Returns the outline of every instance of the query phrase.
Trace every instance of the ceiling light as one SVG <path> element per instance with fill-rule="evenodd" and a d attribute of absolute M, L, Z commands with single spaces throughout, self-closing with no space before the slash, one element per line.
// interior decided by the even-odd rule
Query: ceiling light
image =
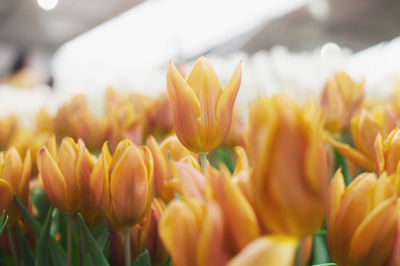
<path fill-rule="evenodd" d="M 59 1 L 60 0 L 37 0 L 37 2 L 40 8 L 46 11 L 48 11 L 52 10 L 58 5 Z"/>

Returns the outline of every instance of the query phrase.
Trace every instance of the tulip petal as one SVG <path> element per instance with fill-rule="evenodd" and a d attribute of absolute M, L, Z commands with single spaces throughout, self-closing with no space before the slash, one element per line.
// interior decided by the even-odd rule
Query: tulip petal
<path fill-rule="evenodd" d="M 0 211 L 4 210 L 9 208 L 11 203 L 13 202 L 13 193 L 14 193 L 13 189 L 9 183 L 5 180 L 4 179 L 0 179 Z"/>
<path fill-rule="evenodd" d="M 176 190 L 180 195 L 184 199 L 188 199 L 192 198 L 203 199 L 205 198 L 205 185 L 204 176 L 197 170 L 192 166 L 188 164 L 181 162 L 175 162 L 171 164 L 174 178 L 166 183 L 166 185 Z"/>
<path fill-rule="evenodd" d="M 247 246 L 237 255 L 229 261 L 228 265 L 231 266 L 256 265 L 269 265 L 290 266 L 294 264 L 296 251 L 298 242 L 293 238 L 283 236 L 273 235 L 258 238 L 252 242 Z"/>
<path fill-rule="evenodd" d="M 242 171 L 248 171 L 249 169 L 249 165 L 248 158 L 246 152 L 244 148 L 240 146 L 235 146 L 234 149 L 235 153 L 237 157 L 236 166 L 235 165 L 234 175 L 235 175 Z"/>
<path fill-rule="evenodd" d="M 26 207 L 28 203 L 29 189 L 29 181 L 31 173 L 32 165 L 31 154 L 30 150 L 28 150 L 25 156 L 25 158 L 23 164 L 22 175 L 21 180 L 19 186 L 18 192 L 17 194 L 22 203 L 23 203 Z"/>
<path fill-rule="evenodd" d="M 397 216 L 395 213 L 397 206 L 397 199 L 393 198 L 383 202 L 371 212 L 368 216 L 360 225 L 355 232 L 351 242 L 349 253 L 350 257 L 349 265 L 360 266 L 366 265 L 375 266 L 383 265 L 390 251 L 391 245 L 397 224 Z"/>
<path fill-rule="evenodd" d="M 149 194 L 149 180 L 146 167 L 137 148 L 132 145 L 125 150 L 118 162 L 117 162 L 111 175 L 110 189 L 112 206 L 115 217 L 118 221 L 120 226 L 124 227 L 133 225 L 139 222 L 143 216 L 147 205 Z"/>
<path fill-rule="evenodd" d="M 341 169 L 338 169 L 335 174 L 330 185 L 329 190 L 329 210 L 327 220 L 329 227 L 334 227 L 336 217 L 338 210 L 340 206 L 341 199 L 346 187 L 344 180 L 344 178 L 342 174 Z"/>
<path fill-rule="evenodd" d="M 167 76 L 167 87 L 170 106 L 172 111 L 174 128 L 177 136 L 183 145 L 194 152 L 198 152 L 202 151 L 204 140 L 202 138 L 200 125 L 201 121 L 200 103 L 194 91 L 189 86 L 179 73 L 174 64 L 170 62 L 168 67 Z"/>
<path fill-rule="evenodd" d="M 47 149 L 48 148 L 41 148 L 38 153 L 38 170 L 39 170 L 42 182 L 48 198 L 53 205 L 62 210 L 65 210 L 67 206 L 67 190 L 65 181 L 63 176 L 59 168 Z"/>
<path fill-rule="evenodd" d="M 2 174 L 2 178 L 8 182 L 12 187 L 14 191 L 18 192 L 22 176 L 22 162 L 20 157 L 16 149 L 13 147 L 7 151 L 5 157 L 4 168 Z"/>

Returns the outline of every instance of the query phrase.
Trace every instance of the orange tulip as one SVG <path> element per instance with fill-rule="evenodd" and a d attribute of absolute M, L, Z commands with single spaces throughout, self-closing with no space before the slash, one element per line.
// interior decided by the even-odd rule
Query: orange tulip
<path fill-rule="evenodd" d="M 375 148 L 375 158 L 376 170 L 379 175 L 386 171 L 387 174 L 390 175 L 396 172 L 398 165 L 400 161 L 400 128 L 395 128 L 384 141 L 383 138 L 379 132 L 376 138 L 374 146 Z"/>
<path fill-rule="evenodd" d="M 174 198 L 174 192 L 172 188 L 167 186 L 166 183 L 172 179 L 172 172 L 170 164 L 171 164 L 168 153 L 172 160 L 179 161 L 186 156 L 193 155 L 190 151 L 185 148 L 179 141 L 176 136 L 172 136 L 167 138 L 160 144 L 158 144 L 154 137 L 150 136 L 147 140 L 146 143 L 152 154 L 154 162 L 154 176 L 153 183 L 154 193 L 160 197 L 166 202 L 168 202 Z"/>
<path fill-rule="evenodd" d="M 328 180 L 326 156 L 320 137 L 322 133 L 322 122 L 321 115 L 316 106 L 309 102 L 303 106 L 300 106 L 287 96 L 281 95 L 276 95 L 269 98 L 258 98 L 250 107 L 248 144 L 252 171 L 251 181 L 255 207 L 263 227 L 269 232 L 296 236 L 302 238 L 312 233 L 319 228 L 324 217 L 326 193 L 328 185 Z"/>
<path fill-rule="evenodd" d="M 173 123 L 176 134 L 183 145 L 190 150 L 194 152 L 208 152 L 220 146 L 225 139 L 229 131 L 232 118 L 232 111 L 241 80 L 241 63 L 238 64 L 233 75 L 224 90 L 223 89 L 210 62 L 205 57 L 200 57 L 196 62 L 190 75 L 187 80 L 183 78 L 173 63 L 169 63 L 167 75 L 167 87 L 170 106 L 172 110 Z"/>
<path fill-rule="evenodd" d="M 0 129 L 1 127 L 0 134 L 0 148 L 4 148 L 9 147 L 9 143 L 12 138 L 19 128 L 19 121 L 17 116 L 15 115 L 8 115 L 10 116 L 0 118 Z"/>
<path fill-rule="evenodd" d="M 275 235 L 271 235 L 258 238 L 245 247 L 241 252 L 232 259 L 231 259 L 227 265 L 232 266 L 255 265 L 270 265 L 289 266 L 293 266 L 295 262 L 296 253 L 298 242 L 295 238 L 285 236 Z"/>
<path fill-rule="evenodd" d="M 104 176 L 104 204 L 107 216 L 110 221 L 114 226 L 125 227 L 130 227 L 140 222 L 145 217 L 149 210 L 152 197 L 153 159 L 150 150 L 146 147 L 136 147 L 130 140 L 124 140 L 119 143 L 112 158 L 108 150 L 107 144 L 104 144 L 101 156 L 101 165 L 100 170 Z"/>
<path fill-rule="evenodd" d="M 398 217 L 398 203 L 395 190 L 388 177 L 385 174 L 378 179 L 373 173 L 365 173 L 358 176 L 346 189 L 343 177 L 339 169 L 334 177 L 330 186 L 330 205 L 327 219 L 328 233 L 328 244 L 331 256 L 338 265 L 348 266 L 367 265 L 383 265 L 389 254 L 397 225 Z"/>
<path fill-rule="evenodd" d="M 229 258 L 229 255 L 224 244 L 224 235 L 223 216 L 219 207 L 214 201 L 205 202 L 200 200 L 194 200 L 184 201 L 174 200 L 168 206 L 165 215 L 160 221 L 159 230 L 161 238 L 166 248 L 169 252 L 175 265 L 183 266 L 220 265 L 225 265 Z"/>
<path fill-rule="evenodd" d="M 98 182 L 94 180 L 95 176 L 90 176 L 95 163 L 95 159 L 86 149 L 84 144 L 81 140 L 77 143 L 71 138 L 64 138 L 57 152 L 56 144 L 54 135 L 49 141 L 48 147 L 42 147 L 39 151 L 37 161 L 39 173 L 47 196 L 52 204 L 59 209 L 69 213 L 74 213 L 78 211 L 82 211 L 83 208 L 88 211 L 89 206 L 96 205 L 99 197 L 98 192 Z"/>
<path fill-rule="evenodd" d="M 29 190 L 29 182 L 31 171 L 31 165 L 32 167 L 30 152 L 28 151 L 23 162 L 15 148 L 11 148 L 5 152 L 0 152 L 0 212 L 6 209 L 6 213 L 9 217 L 9 224 L 15 224 L 21 217 L 20 211 L 13 198 L 14 192 L 19 199 L 26 207 L 28 206 Z"/>
<path fill-rule="evenodd" d="M 352 78 L 345 72 L 339 72 L 334 75 L 334 77 L 327 82 L 321 96 L 321 106 L 325 109 L 326 119 L 325 127 L 329 130 L 334 132 L 338 132 L 349 128 L 351 117 L 357 112 L 361 105 L 364 95 L 364 82 L 358 83 L 354 82 Z"/>

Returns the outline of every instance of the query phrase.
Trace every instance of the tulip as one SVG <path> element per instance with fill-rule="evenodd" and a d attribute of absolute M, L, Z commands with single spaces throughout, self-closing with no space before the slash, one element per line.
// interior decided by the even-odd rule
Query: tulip
<path fill-rule="evenodd" d="M 325 109 L 326 119 L 325 127 L 330 131 L 337 132 L 348 129 L 350 125 L 350 121 L 353 115 L 357 112 L 360 107 L 364 97 L 364 82 L 358 83 L 354 82 L 352 78 L 345 72 L 339 72 L 334 75 L 334 77 L 328 81 L 323 90 L 321 98 L 321 106 Z"/>
<path fill-rule="evenodd" d="M 226 167 L 222 167 L 220 171 L 210 168 L 207 173 L 207 177 L 211 185 L 212 195 L 216 202 L 220 205 L 225 222 L 225 226 L 228 238 L 228 244 L 232 251 L 236 253 L 243 249 L 249 243 L 259 236 L 259 227 L 255 212 L 238 186 L 231 179 L 229 171 Z"/>
<path fill-rule="evenodd" d="M 170 108 L 168 100 L 168 96 L 166 94 L 162 94 L 157 98 L 152 107 L 148 110 L 147 114 L 148 128 L 151 134 L 157 135 L 161 135 L 167 133 L 171 131 L 173 127 L 171 108 Z"/>
<path fill-rule="evenodd" d="M 223 216 L 219 207 L 214 201 L 208 201 L 194 200 L 184 201 L 174 200 L 168 206 L 166 212 L 159 225 L 159 232 L 166 248 L 169 252 L 175 265 L 183 266 L 218 265 L 225 265 L 229 258 L 229 255 L 224 244 L 224 235 Z"/>
<path fill-rule="evenodd" d="M 382 174 L 385 171 L 389 175 L 390 175 L 396 172 L 398 165 L 400 161 L 400 128 L 395 128 L 384 141 L 383 138 L 379 132 L 376 138 L 374 146 L 375 150 L 375 160 L 376 170 L 378 175 Z"/>
<path fill-rule="evenodd" d="M 329 196 L 330 201 L 327 219 L 328 235 L 328 246 L 333 260 L 339 265 L 349 265 L 353 266 L 362 265 L 383 265 L 389 254 L 394 236 L 397 226 L 398 216 L 397 212 L 398 206 L 398 202 L 395 190 L 388 177 L 384 175 L 377 179 L 376 175 L 372 173 L 364 173 L 359 176 L 346 188 L 344 182 L 343 176 L 339 169 L 331 182 Z"/>
<path fill-rule="evenodd" d="M 341 143 L 330 137 L 328 139 L 338 152 L 358 166 L 365 170 L 374 171 L 375 167 L 374 159 L 375 155 L 374 142 L 379 132 L 385 137 L 386 137 L 394 127 L 393 119 L 391 110 L 387 108 L 382 109 L 377 108 L 371 112 L 364 109 L 359 113 L 354 116 L 351 122 L 351 127 L 352 139 L 354 144 L 354 148 L 347 144 Z"/>
<path fill-rule="evenodd" d="M 58 151 L 56 145 L 54 135 L 49 141 L 48 147 L 42 147 L 38 152 L 37 164 L 42 183 L 47 196 L 52 204 L 59 209 L 72 214 L 78 211 L 82 211 L 82 208 L 88 210 L 88 206 L 98 203 L 98 194 L 97 181 L 93 180 L 90 176 L 95 163 L 95 159 L 87 150 L 81 140 L 76 144 L 72 138 L 64 138 Z"/>
<path fill-rule="evenodd" d="M 13 198 L 14 192 L 24 206 L 28 207 L 29 189 L 29 182 L 32 164 L 31 159 L 30 152 L 28 151 L 25 156 L 24 161 L 22 161 L 18 153 L 14 147 L 4 152 L 0 152 L 0 212 L 6 209 L 6 213 L 9 217 L 8 224 L 14 224 L 20 220 L 21 214 L 17 205 Z"/>
<path fill-rule="evenodd" d="M 104 183 L 103 188 L 104 197 L 103 201 L 107 216 L 111 223 L 115 226 L 128 228 L 140 222 L 145 217 L 149 210 L 152 196 L 153 160 L 150 150 L 146 147 L 136 147 L 130 140 L 124 140 L 119 143 L 112 158 L 105 144 L 101 156 L 102 163 L 101 171 L 104 176 Z"/>
<path fill-rule="evenodd" d="M 303 238 L 317 230 L 321 224 L 324 217 L 326 194 L 328 183 L 326 156 L 320 137 L 322 132 L 322 122 L 321 115 L 316 106 L 309 102 L 303 106 L 300 106 L 287 96 L 281 95 L 276 95 L 269 98 L 259 98 L 250 106 L 249 123 L 249 133 L 248 138 L 250 159 L 252 168 L 251 181 L 255 207 L 263 227 L 267 232 L 290 235 Z"/>
<path fill-rule="evenodd" d="M 4 148 L 9 147 L 9 143 L 12 138 L 19 128 L 19 124 L 18 117 L 15 115 L 8 115 L 10 116 L 0 118 L 0 129 L 1 127 L 0 134 L 0 148 Z"/>
<path fill-rule="evenodd" d="M 241 252 L 229 261 L 228 266 L 256 265 L 270 265 L 289 266 L 293 266 L 295 262 L 296 252 L 298 244 L 298 241 L 294 238 L 286 236 L 274 235 L 271 235 L 258 238 L 245 247 Z"/>
<path fill-rule="evenodd" d="M 154 162 L 154 176 L 153 183 L 154 193 L 158 196 L 162 198 L 166 202 L 168 202 L 174 198 L 174 192 L 172 188 L 167 186 L 166 183 L 172 179 L 172 172 L 170 159 L 168 157 L 168 153 L 172 161 L 180 161 L 185 157 L 193 154 L 182 145 L 179 141 L 176 136 L 172 136 L 167 138 L 160 144 L 158 144 L 154 137 L 150 136 L 147 140 L 146 143 L 148 147 L 151 151 Z"/>
<path fill-rule="evenodd" d="M 221 145 L 225 139 L 229 131 L 232 118 L 232 111 L 241 80 L 241 63 L 238 64 L 233 75 L 225 88 L 223 89 L 210 62 L 205 57 L 200 57 L 196 62 L 190 75 L 186 81 L 171 61 L 169 64 L 167 75 L 167 87 L 170 106 L 172 110 L 173 123 L 176 134 L 183 145 L 188 149 L 197 153 L 210 151 Z"/>

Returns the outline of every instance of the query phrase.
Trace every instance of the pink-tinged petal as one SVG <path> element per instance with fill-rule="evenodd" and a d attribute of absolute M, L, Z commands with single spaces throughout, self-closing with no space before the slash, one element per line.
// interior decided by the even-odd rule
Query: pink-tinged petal
<path fill-rule="evenodd" d="M 204 176 L 197 170 L 192 166 L 188 164 L 181 162 L 173 162 L 173 174 L 174 178 L 166 183 L 166 185 L 173 188 L 179 193 L 182 198 L 187 199 L 195 198 L 198 199 L 205 199 L 205 183 Z"/>
<path fill-rule="evenodd" d="M 202 230 L 199 239 L 197 251 L 197 265 L 207 265 L 214 266 L 225 265 L 229 258 L 230 257 L 224 242 L 224 219 L 221 208 L 214 201 L 209 201 L 206 205 L 206 210 L 203 218 L 202 225 Z"/>
<path fill-rule="evenodd" d="M 111 199 L 113 212 L 121 227 L 131 226 L 137 223 L 139 223 L 145 212 L 147 205 L 149 194 L 149 180 L 147 176 L 147 169 L 141 158 L 140 152 L 132 145 L 125 150 L 125 151 L 118 162 L 117 162 L 111 175 L 111 181 L 110 185 Z"/>
<path fill-rule="evenodd" d="M 167 86 L 169 102 L 171 107 L 173 119 L 174 128 L 178 138 L 185 147 L 195 152 L 202 151 L 204 140 L 204 136 L 202 136 L 202 130 L 200 126 L 201 120 L 200 103 L 194 91 L 189 86 L 183 78 L 172 62 L 170 62 L 168 67 L 167 76 Z"/>
<path fill-rule="evenodd" d="M 14 191 L 18 192 L 19 190 L 19 186 L 21 181 L 22 173 L 22 162 L 20 157 L 16 149 L 13 147 L 6 152 L 5 158 L 4 167 L 1 178 L 5 180 L 10 184 Z"/>
<path fill-rule="evenodd" d="M 391 250 L 387 260 L 384 265 L 387 266 L 396 266 L 400 265 L 400 222 L 399 213 L 397 219 L 396 231 L 393 237 L 393 241 L 391 246 Z"/>
<path fill-rule="evenodd" d="M 398 203 L 396 197 L 383 202 L 371 212 L 368 216 L 360 225 L 355 232 L 351 242 L 349 253 L 350 258 L 349 265 L 360 266 L 366 265 L 375 266 L 383 265 L 389 254 L 391 246 L 396 229 L 398 217 L 396 211 Z"/>
<path fill-rule="evenodd" d="M 258 238 L 252 242 L 247 246 L 237 255 L 229 261 L 228 265 L 231 266 L 258 265 L 269 265 L 290 266 L 294 265 L 296 252 L 298 244 L 297 240 L 293 238 L 283 236 L 273 235 Z"/>
<path fill-rule="evenodd" d="M 38 153 L 38 168 L 44 188 L 46 192 L 47 196 L 52 204 L 58 208 L 62 210 L 66 210 L 68 201 L 67 196 L 67 190 L 65 181 L 63 176 L 59 168 L 54 160 L 46 148 L 41 148 Z"/>

